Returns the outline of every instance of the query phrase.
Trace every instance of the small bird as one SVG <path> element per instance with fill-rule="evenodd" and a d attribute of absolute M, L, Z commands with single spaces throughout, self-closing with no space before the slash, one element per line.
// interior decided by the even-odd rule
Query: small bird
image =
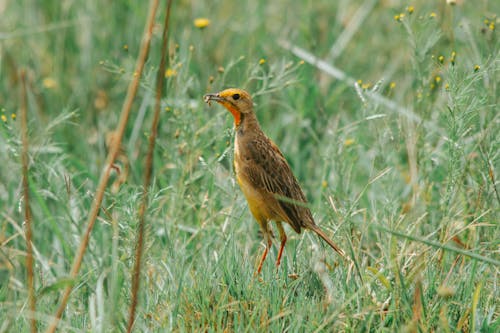
<path fill-rule="evenodd" d="M 257 275 L 261 272 L 263 263 L 272 245 L 272 239 L 273 235 L 269 225 L 269 221 L 275 221 L 277 226 L 281 242 L 275 266 L 279 267 L 283 251 L 287 238 L 282 222 L 288 223 L 299 234 L 303 228 L 312 230 L 343 257 L 344 253 L 315 223 L 310 210 L 307 206 L 307 201 L 304 194 L 284 156 L 275 143 L 264 134 L 255 115 L 253 102 L 249 93 L 241 89 L 231 88 L 217 93 L 205 94 L 204 101 L 210 105 L 210 101 L 215 101 L 225 107 L 234 117 L 235 134 L 234 151 L 234 169 L 237 181 L 248 203 L 251 213 L 259 224 L 264 236 L 266 246 L 257 269 Z"/>

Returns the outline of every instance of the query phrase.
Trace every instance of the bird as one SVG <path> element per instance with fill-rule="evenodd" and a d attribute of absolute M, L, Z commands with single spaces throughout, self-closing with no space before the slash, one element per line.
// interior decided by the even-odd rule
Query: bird
<path fill-rule="evenodd" d="M 235 88 L 229 88 L 216 93 L 211 93 L 204 95 L 204 100 L 210 107 L 212 100 L 225 107 L 233 115 L 235 131 L 234 142 L 233 167 L 236 179 L 247 201 L 249 209 L 262 230 L 265 242 L 265 248 L 257 268 L 256 275 L 261 273 L 263 264 L 272 245 L 273 234 L 270 225 L 271 220 L 275 222 L 279 233 L 280 245 L 275 267 L 279 268 L 287 237 L 282 223 L 288 223 L 299 235 L 303 229 L 312 230 L 341 256 L 345 256 L 344 252 L 335 244 L 315 222 L 311 212 L 307 205 L 307 200 L 285 157 L 278 147 L 262 130 L 255 113 L 251 96 L 246 90 Z"/>

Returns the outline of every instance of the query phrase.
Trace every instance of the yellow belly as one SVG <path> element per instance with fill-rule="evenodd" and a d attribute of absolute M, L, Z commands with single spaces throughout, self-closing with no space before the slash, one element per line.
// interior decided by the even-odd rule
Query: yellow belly
<path fill-rule="evenodd" d="M 245 160 L 241 158 L 239 148 L 238 137 L 236 137 L 235 144 L 233 164 L 237 181 L 246 199 L 251 212 L 260 225 L 265 230 L 267 230 L 267 222 L 271 220 L 280 220 L 272 208 L 275 201 L 275 198 L 269 195 L 262 193 L 253 186 L 244 173 L 244 166 Z"/>
<path fill-rule="evenodd" d="M 265 226 L 269 220 L 273 219 L 273 214 L 268 205 L 269 198 L 264 197 L 259 191 L 255 189 L 247 179 L 242 174 L 238 172 L 238 168 L 235 161 L 235 168 L 237 181 L 247 201 L 250 210 L 252 214 L 261 226 L 265 228 Z"/>

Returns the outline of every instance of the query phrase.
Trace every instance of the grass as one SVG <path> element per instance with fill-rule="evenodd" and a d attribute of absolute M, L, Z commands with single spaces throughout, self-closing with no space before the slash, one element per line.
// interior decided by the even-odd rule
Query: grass
<path fill-rule="evenodd" d="M 238 3 L 224 0 L 212 2 L 173 2 L 169 33 L 169 55 L 145 218 L 144 252 L 134 331 L 154 332 L 173 331 L 410 331 L 498 331 L 500 326 L 499 289 L 499 164 L 500 132 L 498 106 L 499 77 L 498 6 L 494 1 L 465 2 L 454 5 L 416 1 L 409 5 L 395 2 L 319 1 L 300 3 L 253 1 Z M 29 332 L 34 317 L 37 331 L 45 331 L 52 322 L 66 287 L 73 287 L 58 331 L 126 331 L 129 318 L 133 270 L 148 143 L 155 102 L 156 73 L 159 69 L 165 4 L 160 6 L 149 55 L 122 142 L 126 158 L 117 160 L 123 171 L 129 162 L 128 180 L 114 191 L 112 185 L 119 177 L 113 172 L 77 276 L 69 277 L 107 156 L 106 135 L 116 128 L 128 86 L 133 77 L 148 11 L 147 3 L 113 2 L 105 5 L 93 0 L 84 2 L 9 2 L 1 6 L 0 39 L 0 204 L 0 332 Z M 281 147 L 308 197 L 316 220 L 352 260 L 344 262 L 311 233 L 295 234 L 291 228 L 281 267 L 276 272 L 274 247 L 259 279 L 252 276 L 262 249 L 261 235 L 232 176 L 232 119 L 220 106 L 205 106 L 202 95 L 232 86 L 243 87 L 253 93 L 258 117 L 265 132 Z M 23 147 L 20 115 L 22 82 L 18 75 L 24 68 L 26 75 L 29 158 L 28 180 L 36 311 L 31 313 L 26 237 L 22 163 Z M 192 21 L 201 17 L 209 18 L 209 26 L 198 29 Z M 328 68 L 311 59 L 324 60 Z"/>

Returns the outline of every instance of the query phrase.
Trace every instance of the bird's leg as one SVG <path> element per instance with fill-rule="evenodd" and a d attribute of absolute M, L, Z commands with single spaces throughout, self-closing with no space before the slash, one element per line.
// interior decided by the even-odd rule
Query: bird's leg
<path fill-rule="evenodd" d="M 266 247 L 262 255 L 257 271 L 255 275 L 259 275 L 261 272 L 263 264 L 272 245 L 272 241 L 271 238 L 272 234 L 266 229 L 267 230 L 263 230 L 265 241 L 266 239 Z"/>
<path fill-rule="evenodd" d="M 285 245 L 287 238 L 286 234 L 281 222 L 277 222 L 277 226 L 280 236 L 280 241 L 281 241 L 277 259 L 276 263 L 276 267 L 279 267 L 281 260 L 282 255 Z"/>

